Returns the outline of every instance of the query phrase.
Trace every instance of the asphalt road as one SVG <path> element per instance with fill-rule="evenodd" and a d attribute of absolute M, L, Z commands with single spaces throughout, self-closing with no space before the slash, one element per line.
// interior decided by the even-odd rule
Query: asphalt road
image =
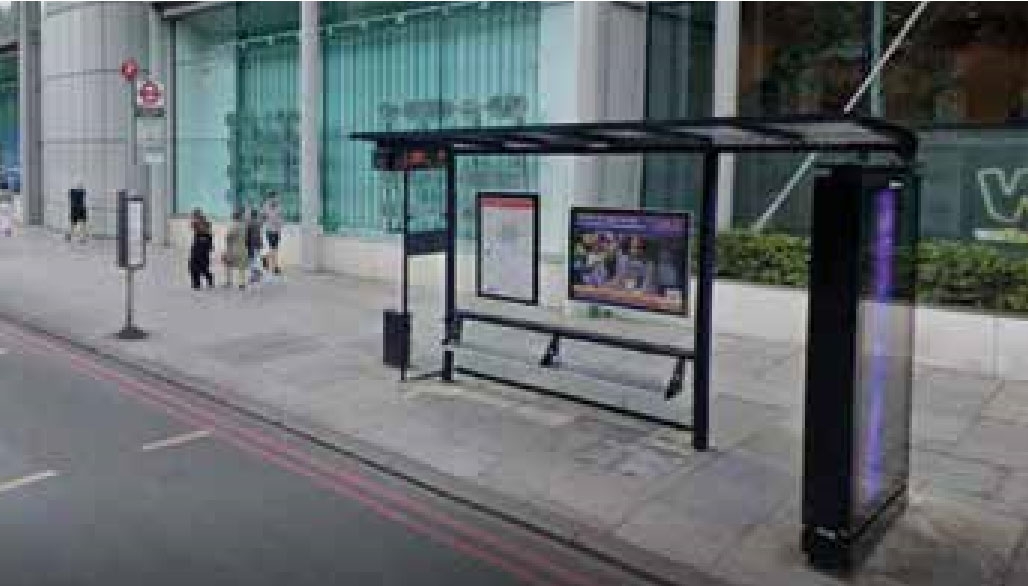
<path fill-rule="evenodd" d="M 5 586 L 236 585 L 373 585 L 635 584 L 639 581 L 586 555 L 432 495 L 202 399 L 193 394 L 113 365 L 60 343 L 0 322 L 0 583 Z"/>

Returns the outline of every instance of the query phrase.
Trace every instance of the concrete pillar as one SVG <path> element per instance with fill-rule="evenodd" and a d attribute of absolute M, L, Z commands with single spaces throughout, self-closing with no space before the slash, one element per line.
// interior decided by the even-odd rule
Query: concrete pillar
<path fill-rule="evenodd" d="M 165 83 L 165 100 L 164 163 L 146 166 L 149 177 L 147 187 L 151 209 L 151 235 L 153 243 L 166 246 L 170 244 L 168 225 L 172 210 L 173 176 L 174 163 L 171 159 L 172 150 L 170 143 L 173 128 L 174 112 L 173 95 L 174 97 L 171 27 L 171 23 L 163 20 L 157 11 L 151 7 L 148 15 L 149 59 L 148 67 L 152 78 Z"/>
<path fill-rule="evenodd" d="M 576 86 L 575 99 L 574 122 L 593 122 L 601 120 L 601 56 L 600 35 L 602 8 L 600 2 L 574 2 L 573 34 L 574 44 L 574 69 L 569 73 Z M 597 205 L 600 187 L 600 160 L 595 156 L 580 156 L 575 158 L 572 179 L 573 188 L 572 192 L 573 204 L 580 205 Z"/>
<path fill-rule="evenodd" d="M 89 230 L 95 236 L 113 236 L 115 232 L 116 190 L 126 185 L 145 186 L 139 167 L 129 165 L 131 151 L 127 137 L 132 114 L 130 88 L 120 75 L 119 66 L 125 59 L 134 58 L 144 66 L 148 63 L 149 3 L 109 2 L 80 2 L 49 5 L 41 20 L 41 73 L 43 190 L 45 224 L 60 231 L 67 227 L 67 189 L 80 180 L 88 192 Z"/>
<path fill-rule="evenodd" d="M 538 88 L 542 121 L 548 123 L 567 123 L 597 121 L 601 116 L 599 36 L 601 13 L 599 4 L 591 2 L 544 2 L 541 7 Z M 540 159 L 540 191 L 545 194 L 541 204 L 541 246 L 544 256 L 563 258 L 567 250 L 568 208 L 575 205 L 596 205 L 600 183 L 600 170 L 597 157 L 569 156 L 565 157 L 544 157 Z M 555 286 L 555 294 L 562 291 L 561 286 Z"/>
<path fill-rule="evenodd" d="M 42 225 L 44 218 L 41 145 L 42 141 L 41 113 L 40 40 L 41 2 L 17 2 L 19 13 L 19 103 L 20 119 L 19 123 L 21 174 L 21 188 L 25 224 Z"/>
<path fill-rule="evenodd" d="M 716 2 L 715 35 L 713 115 L 717 116 L 730 117 L 738 115 L 738 92 L 740 13 L 740 2 L 736 0 L 721 0 Z M 735 177 L 735 156 L 731 154 L 724 154 L 719 157 L 718 207 L 718 229 L 723 230 L 731 228 Z"/>
<path fill-rule="evenodd" d="M 319 2 L 302 2 L 300 6 L 301 14 L 300 47 L 300 77 L 299 81 L 300 109 L 300 154 L 301 228 L 300 257 L 302 269 L 309 271 L 321 270 L 322 229 L 320 224 L 321 212 L 321 175 L 320 171 L 322 112 L 322 63 L 319 28 Z"/>

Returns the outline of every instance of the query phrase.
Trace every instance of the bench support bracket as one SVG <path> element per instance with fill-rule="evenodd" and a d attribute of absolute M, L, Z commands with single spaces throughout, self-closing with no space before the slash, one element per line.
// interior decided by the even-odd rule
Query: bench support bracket
<path fill-rule="evenodd" d="M 545 367 L 554 367 L 559 365 L 560 343 L 560 337 L 557 335 L 552 335 L 543 356 L 540 361 L 540 366 Z"/>
<path fill-rule="evenodd" d="M 669 400 L 681 393 L 682 389 L 684 374 L 685 362 L 685 358 L 678 358 L 665 393 L 665 400 Z"/>

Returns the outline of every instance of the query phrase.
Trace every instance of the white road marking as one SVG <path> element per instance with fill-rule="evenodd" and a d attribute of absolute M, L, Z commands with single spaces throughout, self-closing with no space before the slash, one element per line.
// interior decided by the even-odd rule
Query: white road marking
<path fill-rule="evenodd" d="M 9 350 L 5 348 L 0 348 L 0 357 L 9 353 Z"/>
<path fill-rule="evenodd" d="M 212 431 L 203 429 L 185 433 L 165 439 L 152 442 L 143 445 L 140 449 L 145 452 L 178 446 L 193 441 L 207 437 L 211 435 Z"/>
<path fill-rule="evenodd" d="M 4 493 L 44 480 L 57 476 L 59 472 L 55 470 L 46 470 L 1 483 L 0 484 L 0 493 Z"/>

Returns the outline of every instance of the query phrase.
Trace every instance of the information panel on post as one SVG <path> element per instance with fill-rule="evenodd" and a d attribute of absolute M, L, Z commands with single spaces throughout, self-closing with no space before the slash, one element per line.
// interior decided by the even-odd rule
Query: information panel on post
<path fill-rule="evenodd" d="M 623 307 L 637 310 L 686 316 L 689 311 L 689 246 L 690 214 L 686 212 L 671 212 L 631 209 L 573 208 L 571 212 L 568 293 L 571 300 Z"/>
<path fill-rule="evenodd" d="M 134 195 L 130 196 L 126 191 L 122 190 L 118 192 L 117 235 L 117 256 L 119 268 L 134 270 L 144 268 L 146 260 L 145 229 L 146 216 L 145 202 L 142 197 Z"/>
<path fill-rule="evenodd" d="M 478 232 L 477 237 L 477 261 L 476 284 L 477 296 L 534 305 L 539 303 L 539 257 L 540 253 L 539 214 L 539 196 L 535 193 L 479 192 L 477 196 L 476 207 Z"/>

